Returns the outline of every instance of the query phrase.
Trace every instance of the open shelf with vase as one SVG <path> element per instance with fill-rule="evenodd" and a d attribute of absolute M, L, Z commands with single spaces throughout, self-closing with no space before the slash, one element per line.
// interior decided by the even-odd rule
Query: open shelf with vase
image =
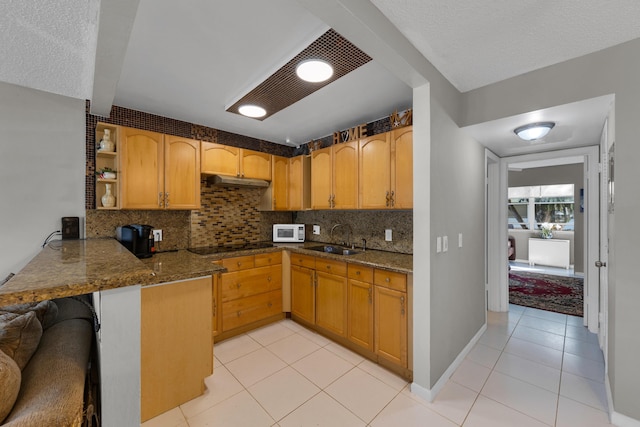
<path fill-rule="evenodd" d="M 119 193 L 120 189 L 118 173 L 119 167 L 119 162 L 118 143 L 119 137 L 118 126 L 102 123 L 98 123 L 96 127 L 95 139 L 96 147 L 96 209 L 120 209 L 120 197 Z"/>

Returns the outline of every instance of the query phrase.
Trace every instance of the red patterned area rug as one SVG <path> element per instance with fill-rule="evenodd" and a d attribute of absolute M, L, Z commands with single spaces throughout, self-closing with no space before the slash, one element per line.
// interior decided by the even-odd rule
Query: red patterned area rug
<path fill-rule="evenodd" d="M 567 277 L 518 271 L 514 272 L 509 271 L 509 303 L 577 316 L 583 316 L 583 277 Z"/>

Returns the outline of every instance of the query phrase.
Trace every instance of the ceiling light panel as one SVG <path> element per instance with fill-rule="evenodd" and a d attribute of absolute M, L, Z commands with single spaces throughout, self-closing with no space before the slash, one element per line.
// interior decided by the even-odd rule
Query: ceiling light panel
<path fill-rule="evenodd" d="M 265 115 L 256 119 L 263 120 L 309 95 L 352 71 L 369 62 L 371 58 L 346 39 L 332 29 L 330 29 L 282 67 L 227 109 L 228 112 L 239 113 L 238 108 L 242 105 L 250 104 L 263 107 L 266 111 Z M 322 82 L 312 83 L 301 80 L 296 73 L 297 66 L 301 63 L 313 59 L 319 59 L 332 65 L 334 72 L 330 78 Z"/>

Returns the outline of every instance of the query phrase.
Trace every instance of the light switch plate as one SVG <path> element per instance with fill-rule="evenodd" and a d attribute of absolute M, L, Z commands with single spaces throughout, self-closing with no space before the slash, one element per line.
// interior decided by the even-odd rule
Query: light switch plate
<path fill-rule="evenodd" d="M 392 229 L 386 229 L 385 232 L 385 241 L 392 241 Z"/>
<path fill-rule="evenodd" d="M 460 233 L 458 235 L 458 247 L 461 248 L 462 248 L 463 244 L 463 235 L 464 234 Z"/>
<path fill-rule="evenodd" d="M 318 225 L 313 225 L 313 234 L 315 235 L 319 235 L 320 233 L 320 226 Z"/>
<path fill-rule="evenodd" d="M 155 242 L 159 242 L 163 240 L 163 234 L 161 229 L 155 229 L 151 232 L 153 232 L 154 240 Z"/>
<path fill-rule="evenodd" d="M 443 240 L 442 244 L 443 248 L 443 252 L 447 252 L 448 250 L 448 236 L 443 236 Z"/>
<path fill-rule="evenodd" d="M 436 240 L 436 252 L 438 253 L 442 252 L 442 239 L 439 235 Z"/>

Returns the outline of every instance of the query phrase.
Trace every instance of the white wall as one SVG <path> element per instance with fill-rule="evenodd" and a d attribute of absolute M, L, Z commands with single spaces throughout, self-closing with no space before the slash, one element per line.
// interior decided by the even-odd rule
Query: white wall
<path fill-rule="evenodd" d="M 0 82 L 0 281 L 11 272 L 17 272 L 38 253 L 46 237 L 53 231 L 61 229 L 61 216 L 85 216 L 85 104 L 83 100 L 73 99 Z"/>

